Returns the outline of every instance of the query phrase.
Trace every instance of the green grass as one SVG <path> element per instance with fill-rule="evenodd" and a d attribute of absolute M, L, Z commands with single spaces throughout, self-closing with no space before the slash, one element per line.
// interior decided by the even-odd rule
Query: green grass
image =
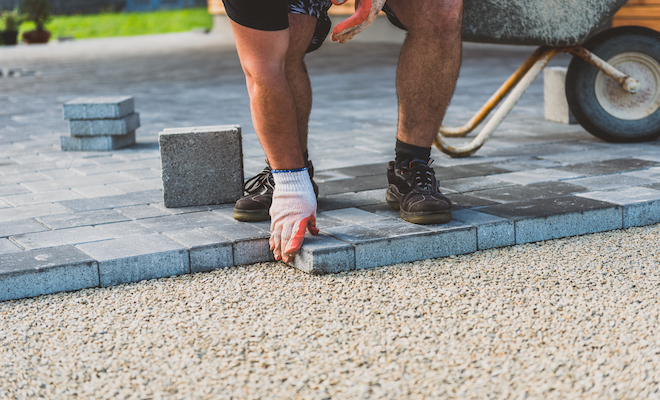
<path fill-rule="evenodd" d="M 130 36 L 177 32 L 189 31 L 195 28 L 212 28 L 212 18 L 206 8 L 190 8 L 186 9 L 145 12 L 123 13 L 107 13 L 90 15 L 70 16 L 56 16 L 45 26 L 51 33 L 53 38 L 68 36 L 72 36 L 76 39 L 122 36 Z M 21 27 L 21 32 L 34 29 L 34 24 L 25 22 Z"/>

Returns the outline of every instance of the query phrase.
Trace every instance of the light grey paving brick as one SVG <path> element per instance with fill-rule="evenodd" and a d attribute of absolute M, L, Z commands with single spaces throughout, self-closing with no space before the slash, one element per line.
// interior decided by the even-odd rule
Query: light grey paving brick
<path fill-rule="evenodd" d="M 291 264 L 298 269 L 315 275 L 350 271 L 355 269 L 355 250 L 353 245 L 325 235 L 320 234 L 316 236 L 306 236 L 303 243 L 300 253 L 296 256 Z"/>
<path fill-rule="evenodd" d="M 93 211 L 71 214 L 66 214 L 51 216 L 46 216 L 37 218 L 37 221 L 53 230 L 77 227 L 96 225 L 116 222 L 127 221 L 130 219 L 129 218 L 113 210 L 97 210 Z"/>
<path fill-rule="evenodd" d="M 106 185 L 108 186 L 121 191 L 125 193 L 129 193 L 136 192 L 154 190 L 162 190 L 163 188 L 161 179 L 143 179 L 145 180 L 118 183 L 110 184 Z"/>
<path fill-rule="evenodd" d="M 638 186 L 654 182 L 650 179 L 636 176 L 636 172 L 631 172 L 629 173 L 614 174 L 591 177 L 574 179 L 567 181 L 569 183 L 582 186 L 595 191 L 622 188 L 634 186 Z"/>
<path fill-rule="evenodd" d="M 608 191 L 589 192 L 575 195 L 579 196 L 607 202 L 623 206 L 623 228 L 627 228 L 637 226 L 643 226 L 653 224 L 660 222 L 660 191 L 641 187 L 631 187 L 627 188 Z"/>
<path fill-rule="evenodd" d="M 61 229 L 61 230 L 32 233 L 11 236 L 10 239 L 26 250 L 29 250 L 70 245 L 112 239 L 111 236 L 93 227 L 76 227 L 78 228 Z"/>
<path fill-rule="evenodd" d="M 135 131 L 122 135 L 88 136 L 61 136 L 60 141 L 61 151 L 108 151 L 121 149 L 135 144 Z"/>
<path fill-rule="evenodd" d="M 633 176 L 639 177 L 645 179 L 649 179 L 655 182 L 659 182 L 660 180 L 660 167 L 654 167 L 648 169 L 631 172 L 629 173 L 632 177 Z"/>
<path fill-rule="evenodd" d="M 232 241 L 233 245 L 233 253 L 234 265 L 240 265 L 251 264 L 261 262 L 274 261 L 274 256 L 270 250 L 268 241 L 270 237 L 269 230 L 263 228 L 263 225 L 243 223 L 236 221 L 229 221 L 229 224 L 209 227 L 207 229 L 219 235 Z"/>
<path fill-rule="evenodd" d="M 386 220 L 374 223 L 372 226 L 354 225 L 330 228 L 323 231 L 336 238 L 355 245 L 356 269 L 368 268 L 404 262 L 408 262 L 430 258 L 443 257 L 449 255 L 466 253 L 477 250 L 476 227 L 466 227 L 459 229 L 450 229 L 437 231 L 424 227 L 394 220 Z"/>
<path fill-rule="evenodd" d="M 478 249 L 480 250 L 515 245 L 515 227 L 513 221 L 503 218 L 471 210 L 463 209 L 465 210 L 457 210 L 452 212 L 452 219 L 469 224 L 477 228 L 477 239 Z"/>
<path fill-rule="evenodd" d="M 65 247 L 51 248 L 3 255 L 0 259 L 0 301 L 23 298 L 66 291 L 70 291 L 99 286 L 99 277 L 97 264 L 92 258 L 73 247 L 67 246 Z"/>
<path fill-rule="evenodd" d="M 117 172 L 137 170 L 148 168 L 155 168 L 160 169 L 160 159 L 150 159 L 127 162 L 116 162 L 115 157 L 109 157 L 108 159 L 114 162 L 91 166 L 89 165 L 85 166 L 73 167 L 76 171 L 84 175 L 93 175 L 104 174 L 113 172 Z M 127 177 L 123 176 L 121 181 L 125 181 Z M 130 151 L 130 149 L 125 149 L 124 151 Z"/>
<path fill-rule="evenodd" d="M 0 181 L 3 185 L 18 184 L 23 184 L 28 182 L 37 181 L 41 181 L 49 178 L 49 177 L 39 172 L 19 173 L 12 173 L 0 175 L 2 179 Z M 0 168 L 0 173 L 2 170 Z"/>
<path fill-rule="evenodd" d="M 83 198 L 83 196 L 77 193 L 67 189 L 63 190 L 59 190 L 44 192 L 15 195 L 2 197 L 2 200 L 16 207 L 44 203 L 50 203 Z"/>
<path fill-rule="evenodd" d="M 0 185 L 0 196 L 4 196 L 29 193 L 30 191 L 25 187 L 19 184 L 2 184 L 4 185 Z M 0 181 L 4 182 L 4 178 L 0 178 Z"/>
<path fill-rule="evenodd" d="M 42 192 L 63 189 L 77 188 L 87 186 L 104 184 L 122 182 L 126 181 L 128 178 L 119 174 L 119 173 L 114 172 L 110 173 L 92 176 L 83 176 L 68 178 L 64 178 L 52 180 L 45 180 L 23 183 L 22 185 L 34 192 Z"/>
<path fill-rule="evenodd" d="M 92 186 L 75 187 L 70 190 L 72 190 L 87 198 L 94 198 L 110 196 L 121 195 L 123 192 L 117 189 L 104 185 L 96 185 Z"/>
<path fill-rule="evenodd" d="M 622 229 L 622 208 L 618 206 L 616 207 L 582 211 L 536 218 L 524 219 L 515 221 L 516 231 L 516 244 L 518 244 L 541 241 L 581 235 L 618 229 Z"/>
<path fill-rule="evenodd" d="M 7 208 L 11 207 L 8 203 L 2 200 L 0 200 L 0 208 Z"/>
<path fill-rule="evenodd" d="M 138 205 L 134 206 L 122 207 L 114 210 L 134 220 L 158 217 L 170 215 L 170 214 L 160 209 L 160 208 L 149 205 Z"/>
<path fill-rule="evenodd" d="M 9 240 L 5 238 L 0 238 L 0 254 L 6 254 L 19 252 L 23 252 L 23 249 L 22 249 Z"/>
<path fill-rule="evenodd" d="M 367 224 L 385 219 L 387 218 L 381 215 L 369 212 L 356 208 L 346 208 L 342 209 L 327 211 L 323 212 L 322 215 L 328 217 L 341 220 L 346 222 L 349 224 Z"/>
<path fill-rule="evenodd" d="M 148 168 L 150 169 L 142 169 L 126 171 L 122 171 L 121 174 L 126 176 L 128 179 L 126 180 L 133 180 L 156 179 L 161 179 L 161 173 L 159 169 L 154 169 Z"/>
<path fill-rule="evenodd" d="M 0 222 L 0 237 L 8 237 L 14 235 L 44 231 L 48 230 L 47 228 L 37 222 L 33 219 L 25 219 L 21 220 L 16 220 L 8 222 Z"/>
<path fill-rule="evenodd" d="M 231 221 L 221 217 L 210 211 L 203 211 L 199 212 L 190 213 L 143 219 L 136 220 L 137 223 L 156 232 L 160 232 L 211 227 L 222 225 L 232 224 L 236 221 Z"/>
<path fill-rule="evenodd" d="M 12 208 L 0 209 L 0 223 L 4 222 L 13 221 L 43 216 L 70 213 L 67 209 L 61 205 L 52 203 L 44 203 L 42 204 L 30 205 Z"/>
<path fill-rule="evenodd" d="M 198 229 L 163 232 L 163 235 L 187 248 L 190 255 L 190 268 L 192 273 L 210 271 L 215 269 L 231 267 L 234 265 L 233 260 L 233 251 L 232 242 L 208 230 L 197 228 Z"/>
<path fill-rule="evenodd" d="M 59 169 L 40 171 L 45 175 L 46 175 L 52 179 L 56 179 L 69 178 L 79 176 L 81 176 L 81 174 L 74 170 L 67 168 L 63 169 Z"/>
<path fill-rule="evenodd" d="M 78 212 L 120 207 L 145 204 L 149 204 L 159 202 L 162 200 L 162 191 L 146 191 L 144 192 L 135 192 L 122 195 L 85 199 L 67 201 L 59 203 L 61 205 L 74 212 Z"/>
<path fill-rule="evenodd" d="M 100 286 L 104 287 L 150 279 L 159 278 L 190 273 L 190 268 L 188 251 L 182 246 L 160 235 L 155 234 L 146 236 L 137 236 L 100 242 L 81 244 L 76 247 L 96 260 L 98 264 L 100 280 Z"/>
<path fill-rule="evenodd" d="M 209 127 L 166 129 L 158 135 L 161 154 L 162 177 L 164 192 L 164 203 L 166 207 L 177 207 L 228 203 L 233 202 L 242 196 L 243 174 L 241 128 L 235 125 Z"/>
<path fill-rule="evenodd" d="M 495 175 L 491 176 L 494 178 L 509 182 L 526 185 L 535 183 L 564 180 L 568 179 L 577 178 L 584 175 L 576 173 L 552 169 L 541 168 L 532 170 L 507 173 Z"/>
<path fill-rule="evenodd" d="M 142 236 L 151 235 L 157 233 L 153 230 L 147 228 L 133 221 L 126 222 L 121 222 L 99 225 L 94 227 L 108 234 L 114 238 L 117 239 L 134 236 Z"/>
<path fill-rule="evenodd" d="M 114 97 L 79 97 L 64 104 L 63 109 L 64 119 L 89 119 L 112 118 L 120 118 L 125 116 L 134 112 L 134 98 L 131 96 L 118 96 Z"/>
<path fill-rule="evenodd" d="M 115 119 L 97 119 L 75 120 L 70 120 L 70 132 L 71 136 L 82 137 L 91 136 L 124 135 L 134 132 L 140 127 L 140 119 L 138 113 L 133 113 L 124 117 Z"/>

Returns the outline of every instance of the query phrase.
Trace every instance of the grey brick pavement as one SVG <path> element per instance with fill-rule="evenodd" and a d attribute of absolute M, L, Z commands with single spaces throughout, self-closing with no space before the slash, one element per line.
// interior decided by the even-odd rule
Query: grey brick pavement
<path fill-rule="evenodd" d="M 264 156 L 251 124 L 244 80 L 231 38 L 217 35 L 179 34 L 70 42 L 38 47 L 0 48 L 0 67 L 38 71 L 33 75 L 0 79 L 0 300 L 201 271 L 272 260 L 268 245 L 268 223 L 243 224 L 231 218 L 231 205 L 164 208 L 157 134 L 165 128 L 238 124 L 242 127 L 243 161 L 246 178 L 262 169 Z M 637 144 L 608 144 L 594 138 L 577 125 L 563 125 L 543 120 L 542 82 L 536 82 L 494 136 L 473 158 L 451 159 L 433 149 L 434 167 L 443 189 L 454 203 L 454 218 L 448 225 L 417 226 L 404 223 L 384 201 L 385 165 L 392 158 L 396 121 L 396 97 L 394 79 L 399 48 L 396 44 L 351 43 L 346 45 L 328 44 L 307 58 L 315 94 L 310 129 L 310 151 L 320 189 L 318 225 L 323 235 L 308 238 L 293 266 L 310 273 L 329 273 L 463 253 L 504 246 L 660 222 L 660 142 Z M 77 98 L 93 96 L 134 96 L 141 123 L 136 145 L 127 149 L 107 152 L 61 152 L 58 140 L 70 128 L 62 113 L 62 104 Z M 526 47 L 466 45 L 461 78 L 445 124 L 462 125 L 533 50 Z M 565 66 L 569 59 L 560 57 L 552 65 Z"/>

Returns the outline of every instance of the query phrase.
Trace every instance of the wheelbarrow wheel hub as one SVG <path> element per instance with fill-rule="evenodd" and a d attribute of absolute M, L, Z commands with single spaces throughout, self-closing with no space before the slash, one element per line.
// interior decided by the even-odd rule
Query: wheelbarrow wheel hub
<path fill-rule="evenodd" d="M 660 65 L 657 61 L 645 54 L 634 52 L 620 54 L 608 60 L 609 64 L 637 80 L 640 85 L 637 93 L 632 94 L 622 89 L 619 84 L 602 72 L 598 73 L 595 82 L 595 93 L 598 101 L 605 111 L 617 118 L 624 120 L 638 120 L 649 116 L 660 108 Z"/>

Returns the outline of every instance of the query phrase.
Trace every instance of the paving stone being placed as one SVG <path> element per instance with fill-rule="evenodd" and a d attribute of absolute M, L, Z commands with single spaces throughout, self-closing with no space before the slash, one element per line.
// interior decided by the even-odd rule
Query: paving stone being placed
<path fill-rule="evenodd" d="M 580 235 L 622 228 L 622 207 L 613 204 L 595 200 L 572 196 L 564 196 L 555 198 L 534 200 L 516 203 L 510 203 L 479 208 L 479 212 L 490 214 L 515 221 L 516 244 L 526 243 Z"/>
<path fill-rule="evenodd" d="M 3 254 L 0 258 L 0 301 L 30 297 L 41 295 L 99 286 L 98 266 L 94 259 L 73 247 L 67 246 L 7 254 Z"/>
<path fill-rule="evenodd" d="M 121 149 L 135 144 L 135 130 L 126 134 L 120 135 L 86 136 L 61 136 L 60 141 L 61 151 L 108 151 Z"/>
<path fill-rule="evenodd" d="M 63 109 L 64 119 L 72 120 L 79 119 L 99 119 L 122 118 L 134 112 L 134 98 L 131 96 L 118 96 L 114 97 L 79 97 L 64 104 Z"/>
<path fill-rule="evenodd" d="M 140 126 L 140 122 L 139 113 L 133 113 L 121 118 L 113 119 L 96 119 L 74 120 L 70 120 L 70 132 L 71 136 L 79 137 L 98 136 L 106 136 L 111 135 L 113 136 L 126 135 L 136 131 Z"/>
<path fill-rule="evenodd" d="M 189 255 L 186 248 L 160 235 L 155 234 L 146 236 L 137 236 L 78 245 L 77 248 L 97 260 L 100 280 L 100 286 L 105 287 L 126 283 L 190 273 Z"/>
<path fill-rule="evenodd" d="M 164 203 L 166 207 L 182 207 L 200 205 L 214 205 L 235 202 L 243 194 L 243 164 L 241 128 L 236 125 L 188 128 L 166 129 L 159 134 L 158 138 L 160 146 Z"/>
<path fill-rule="evenodd" d="M 190 258 L 190 268 L 192 273 L 211 271 L 215 269 L 232 267 L 234 265 L 232 243 L 228 240 L 214 233 L 204 229 L 199 228 L 195 229 L 163 232 L 164 236 L 182 245 L 188 249 Z"/>
<path fill-rule="evenodd" d="M 620 205 L 623 207 L 623 228 L 627 228 L 637 226 L 644 226 L 660 222 L 660 190 L 654 190 L 650 188 L 638 187 L 627 188 L 608 191 L 589 192 L 576 195 L 578 196 Z"/>
<path fill-rule="evenodd" d="M 21 247 L 26 250 L 30 250 L 69 245 L 98 241 L 108 240 L 113 238 L 111 236 L 91 226 L 80 227 L 41 232 L 10 236 L 10 239 Z"/>
<path fill-rule="evenodd" d="M 315 236 L 307 235 L 304 240 L 302 249 L 291 264 L 296 268 L 302 271 L 315 275 L 350 271 L 356 269 L 355 258 L 355 249 L 353 245 L 322 234 Z"/>

